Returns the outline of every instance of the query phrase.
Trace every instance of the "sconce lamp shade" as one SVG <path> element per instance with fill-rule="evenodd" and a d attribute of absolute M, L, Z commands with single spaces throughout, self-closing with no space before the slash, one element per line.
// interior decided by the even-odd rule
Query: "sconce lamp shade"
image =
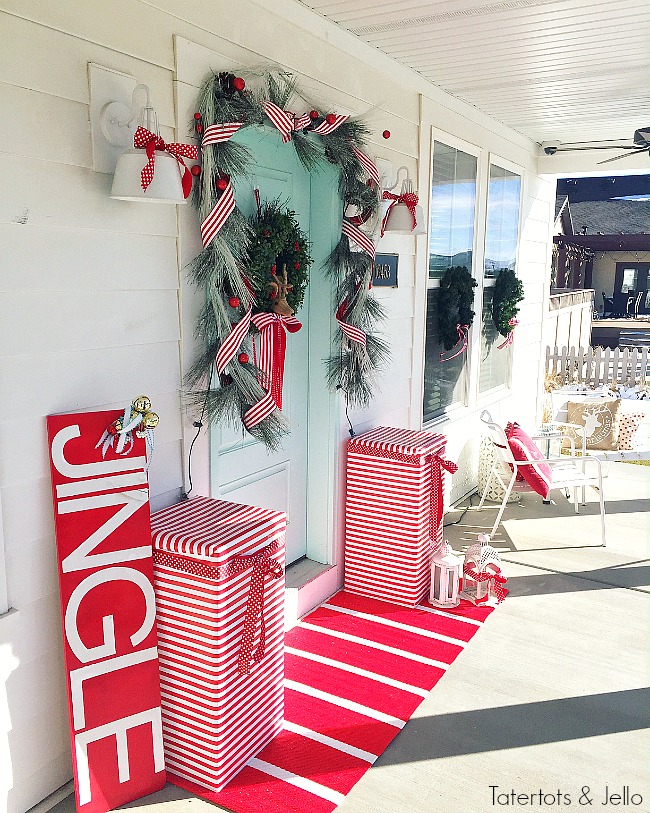
<path fill-rule="evenodd" d="M 419 203 L 415 208 L 415 214 L 416 224 L 414 228 L 413 223 L 413 216 L 407 204 L 403 202 L 398 202 L 393 205 L 389 212 L 387 220 L 384 228 L 384 232 L 411 234 L 414 235 L 422 235 L 427 233 L 423 210 Z M 408 177 L 402 182 L 401 195 L 414 192 L 412 182 Z"/>
<path fill-rule="evenodd" d="M 119 158 L 116 166 L 110 198 L 128 201 L 179 204 L 187 203 L 183 193 L 179 164 L 173 156 L 161 151 L 156 151 L 154 176 L 145 192 L 141 185 L 141 172 L 148 160 L 147 155 L 144 149 L 132 148 L 123 153 Z"/>

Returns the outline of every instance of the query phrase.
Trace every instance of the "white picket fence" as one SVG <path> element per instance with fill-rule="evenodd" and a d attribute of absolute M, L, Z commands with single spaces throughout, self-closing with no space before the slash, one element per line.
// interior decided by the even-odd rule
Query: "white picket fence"
<path fill-rule="evenodd" d="M 613 350 L 609 348 L 555 347 L 546 347 L 546 373 L 559 374 L 565 383 L 583 383 L 596 386 L 616 382 L 624 383 L 629 379 L 636 381 L 650 379 L 650 372 L 648 368 L 650 348 L 617 348 Z"/>

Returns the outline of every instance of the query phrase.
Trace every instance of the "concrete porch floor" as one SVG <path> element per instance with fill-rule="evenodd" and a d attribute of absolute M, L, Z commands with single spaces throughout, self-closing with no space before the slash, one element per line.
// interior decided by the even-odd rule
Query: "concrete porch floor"
<path fill-rule="evenodd" d="M 482 813 L 498 809 L 590 808 L 607 810 L 624 805 L 624 788 L 629 788 L 626 810 L 650 811 L 650 787 L 647 758 L 648 743 L 650 667 L 648 651 L 650 572 L 650 467 L 612 463 L 605 484 L 608 546 L 601 548 L 597 496 L 590 491 L 578 517 L 559 491 L 552 494 L 554 504 L 545 506 L 537 496 L 524 495 L 521 504 L 510 504 L 493 543 L 501 551 L 510 594 L 418 709 L 413 718 L 337 809 L 342 813 Z M 127 806 L 152 813 L 207 813 L 220 809 L 169 785 L 163 791 Z M 490 504 L 480 512 L 471 507 L 459 523 L 446 527 L 446 536 L 456 551 L 461 551 L 491 525 L 497 508 Z M 53 808 L 53 813 L 73 813 L 74 802 L 71 796 Z M 460 518 L 460 511 L 450 511 L 445 518 L 448 524 Z M 511 791 L 529 796 L 512 800 Z M 548 796 L 540 802 L 539 791 Z"/>

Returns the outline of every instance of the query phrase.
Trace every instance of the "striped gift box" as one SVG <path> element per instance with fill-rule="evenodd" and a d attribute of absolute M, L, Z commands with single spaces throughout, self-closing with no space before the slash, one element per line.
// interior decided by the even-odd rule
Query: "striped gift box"
<path fill-rule="evenodd" d="M 165 759 L 170 781 L 176 776 L 217 792 L 221 790 L 234 775 L 278 733 L 284 721 L 284 578 L 276 576 L 283 571 L 286 518 L 285 513 L 197 497 L 154 514 L 151 519 L 153 542 Z M 233 570 L 235 563 L 264 551 L 277 572 L 275 578 L 265 575 L 262 610 L 265 630 L 265 654 L 259 663 L 253 663 L 248 674 L 240 673 L 240 653 L 254 569 Z M 261 620 L 254 620 L 253 651 L 260 641 Z"/>
<path fill-rule="evenodd" d="M 431 548 L 443 542 L 441 518 L 443 505 L 441 456 L 444 452 L 446 439 L 443 435 L 410 430 L 379 427 L 348 441 L 345 549 L 345 590 L 412 606 L 421 601 L 429 589 Z"/>

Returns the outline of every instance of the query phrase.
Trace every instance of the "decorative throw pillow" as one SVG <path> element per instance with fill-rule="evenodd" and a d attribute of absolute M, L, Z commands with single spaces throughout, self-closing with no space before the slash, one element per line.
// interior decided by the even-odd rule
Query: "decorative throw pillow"
<path fill-rule="evenodd" d="M 546 462 L 543 454 L 530 437 L 517 423 L 508 423 L 505 429 L 505 433 L 508 440 L 509 446 L 515 460 L 523 462 L 532 461 L 541 461 L 533 464 L 524 465 L 519 468 L 518 472 L 533 490 L 541 495 L 543 499 L 547 499 L 552 481 L 552 474 L 550 466 Z"/>
<path fill-rule="evenodd" d="M 592 399 L 579 402 L 569 401 L 567 409 L 567 420 L 569 424 L 575 424 L 585 426 L 586 432 L 586 449 L 612 451 L 618 449 L 620 399 Z M 571 427 L 567 427 L 567 434 L 574 437 L 578 451 L 582 441 L 581 435 Z"/>
<path fill-rule="evenodd" d="M 619 424 L 618 445 L 618 449 L 623 451 L 634 450 L 634 435 L 644 418 L 644 413 L 624 413 L 620 415 Z"/>

